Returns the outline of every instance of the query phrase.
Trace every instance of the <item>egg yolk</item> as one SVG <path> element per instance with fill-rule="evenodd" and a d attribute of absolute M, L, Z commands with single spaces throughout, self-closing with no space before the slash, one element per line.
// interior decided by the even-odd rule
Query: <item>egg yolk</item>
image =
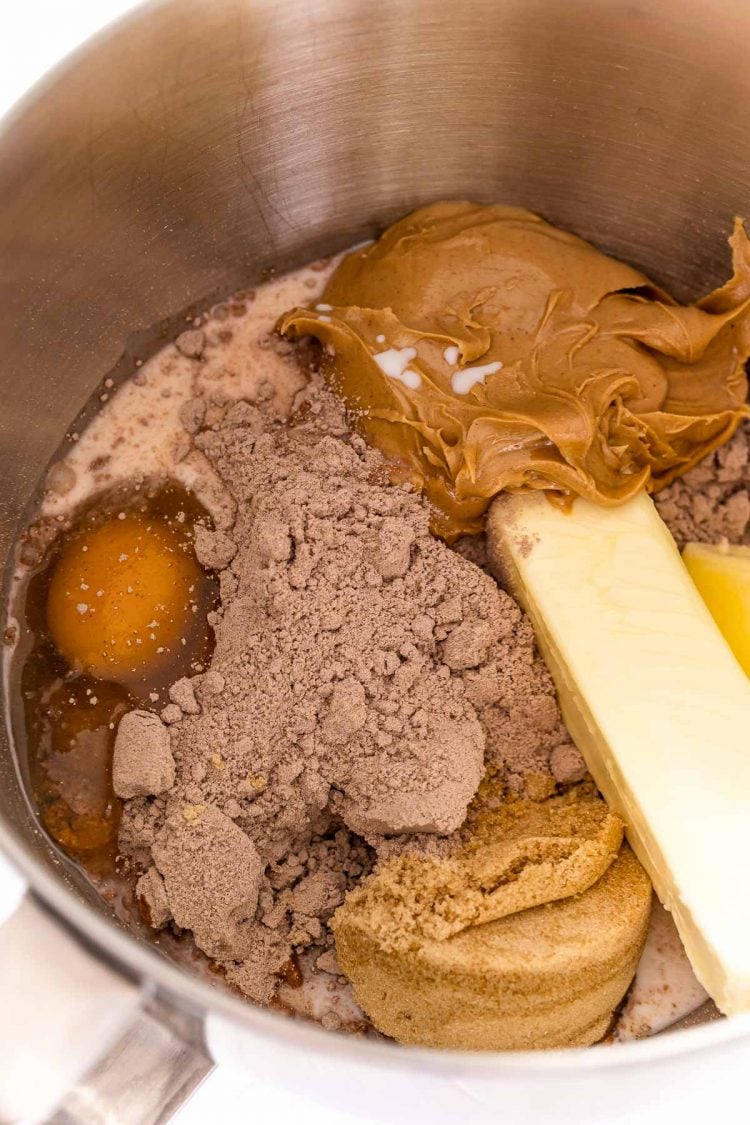
<path fill-rule="evenodd" d="M 203 574 L 185 542 L 184 532 L 174 531 L 165 521 L 133 515 L 111 519 L 76 536 L 64 548 L 51 577 L 47 604 L 47 619 L 53 641 L 68 663 L 97 677 L 125 683 L 168 662 L 194 621 L 195 594 Z"/>

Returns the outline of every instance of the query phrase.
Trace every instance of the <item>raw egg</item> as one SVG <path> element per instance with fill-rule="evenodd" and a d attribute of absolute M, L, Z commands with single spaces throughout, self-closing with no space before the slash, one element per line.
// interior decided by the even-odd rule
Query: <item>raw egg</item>
<path fill-rule="evenodd" d="M 47 601 L 47 620 L 53 641 L 69 665 L 101 679 L 127 683 L 167 664 L 195 626 L 196 593 L 204 576 L 185 538 L 184 530 L 173 528 L 166 520 L 122 513 L 80 533 L 65 544 L 52 574 Z"/>

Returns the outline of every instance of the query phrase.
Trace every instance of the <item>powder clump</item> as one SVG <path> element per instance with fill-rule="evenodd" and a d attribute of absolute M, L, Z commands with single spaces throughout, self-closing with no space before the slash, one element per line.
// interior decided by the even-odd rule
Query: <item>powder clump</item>
<path fill-rule="evenodd" d="M 171 788 L 175 779 L 175 763 L 171 748 L 168 730 L 159 717 L 148 711 L 136 710 L 124 715 L 119 724 L 113 750 L 113 790 L 120 798 L 127 798 L 149 796 L 161 793 Z"/>
<path fill-rule="evenodd" d="M 745 422 L 731 440 L 712 453 L 687 473 L 657 494 L 654 499 L 660 515 L 667 525 L 681 549 L 689 541 L 716 543 L 724 539 L 732 543 L 747 543 L 750 535 L 750 423 Z"/>
<path fill-rule="evenodd" d="M 248 951 L 248 935 L 242 923 L 254 916 L 260 887 L 261 865 L 257 851 L 250 838 L 219 810 L 212 806 L 184 805 L 179 812 L 175 809 L 150 849 L 156 866 L 163 879 L 167 901 L 177 925 L 192 930 L 197 944 L 209 956 L 219 958 L 241 958 Z"/>

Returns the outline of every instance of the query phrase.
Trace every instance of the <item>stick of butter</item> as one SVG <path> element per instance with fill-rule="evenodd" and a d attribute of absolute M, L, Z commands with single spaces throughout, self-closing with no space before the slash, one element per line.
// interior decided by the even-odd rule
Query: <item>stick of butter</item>
<path fill-rule="evenodd" d="M 712 545 L 697 543 L 688 543 L 683 550 L 683 560 L 703 599 L 726 640 L 746 673 L 750 676 L 750 548 L 745 546 L 733 546 L 726 544 Z"/>
<path fill-rule="evenodd" d="M 569 514 L 551 505 L 542 494 L 504 495 L 494 502 L 488 520 L 488 543 L 493 566 L 530 615 L 540 647 L 555 679 L 565 720 L 608 804 L 624 818 L 632 847 L 650 875 L 661 902 L 671 911 L 696 975 L 723 1012 L 730 1014 L 750 1009 L 750 879 L 746 871 L 750 848 L 750 682 L 718 629 L 681 560 L 674 541 L 645 493 L 613 509 L 576 499 Z"/>

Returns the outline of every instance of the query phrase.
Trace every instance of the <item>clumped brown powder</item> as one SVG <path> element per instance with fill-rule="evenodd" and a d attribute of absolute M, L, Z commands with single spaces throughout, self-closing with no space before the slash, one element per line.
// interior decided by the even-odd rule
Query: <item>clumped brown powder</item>
<path fill-rule="evenodd" d="M 693 469 L 655 496 L 656 507 L 681 548 L 689 541 L 717 543 L 723 539 L 735 544 L 748 542 L 750 526 L 750 422 L 746 422 L 729 442 L 718 449 Z"/>
<path fill-rule="evenodd" d="M 562 725 L 549 673 L 535 652 L 531 628 L 513 600 L 481 569 L 477 543 L 453 552 L 429 533 L 429 506 L 406 486 L 388 484 L 380 457 L 350 433 L 339 404 L 314 379 L 296 401 L 293 424 L 283 424 L 260 404 L 229 403 L 190 434 L 195 450 L 217 472 L 228 492 L 222 509 L 237 513 L 218 530 L 200 529 L 195 546 L 201 563 L 220 572 L 221 606 L 212 619 L 217 646 L 207 671 L 173 685 L 161 714 L 175 764 L 175 780 L 168 792 L 126 801 L 120 847 L 144 872 L 137 892 L 153 922 L 191 929 L 199 947 L 223 965 L 227 979 L 255 1000 L 269 1001 L 290 955 L 307 950 L 325 958 L 333 942 L 327 923 L 348 892 L 372 869 L 373 859 L 414 850 L 443 855 L 457 845 L 469 805 L 486 773 L 483 801 L 490 803 L 509 793 L 539 800 L 581 775 L 583 766 Z M 202 411 L 190 410 L 191 432 Z"/>

